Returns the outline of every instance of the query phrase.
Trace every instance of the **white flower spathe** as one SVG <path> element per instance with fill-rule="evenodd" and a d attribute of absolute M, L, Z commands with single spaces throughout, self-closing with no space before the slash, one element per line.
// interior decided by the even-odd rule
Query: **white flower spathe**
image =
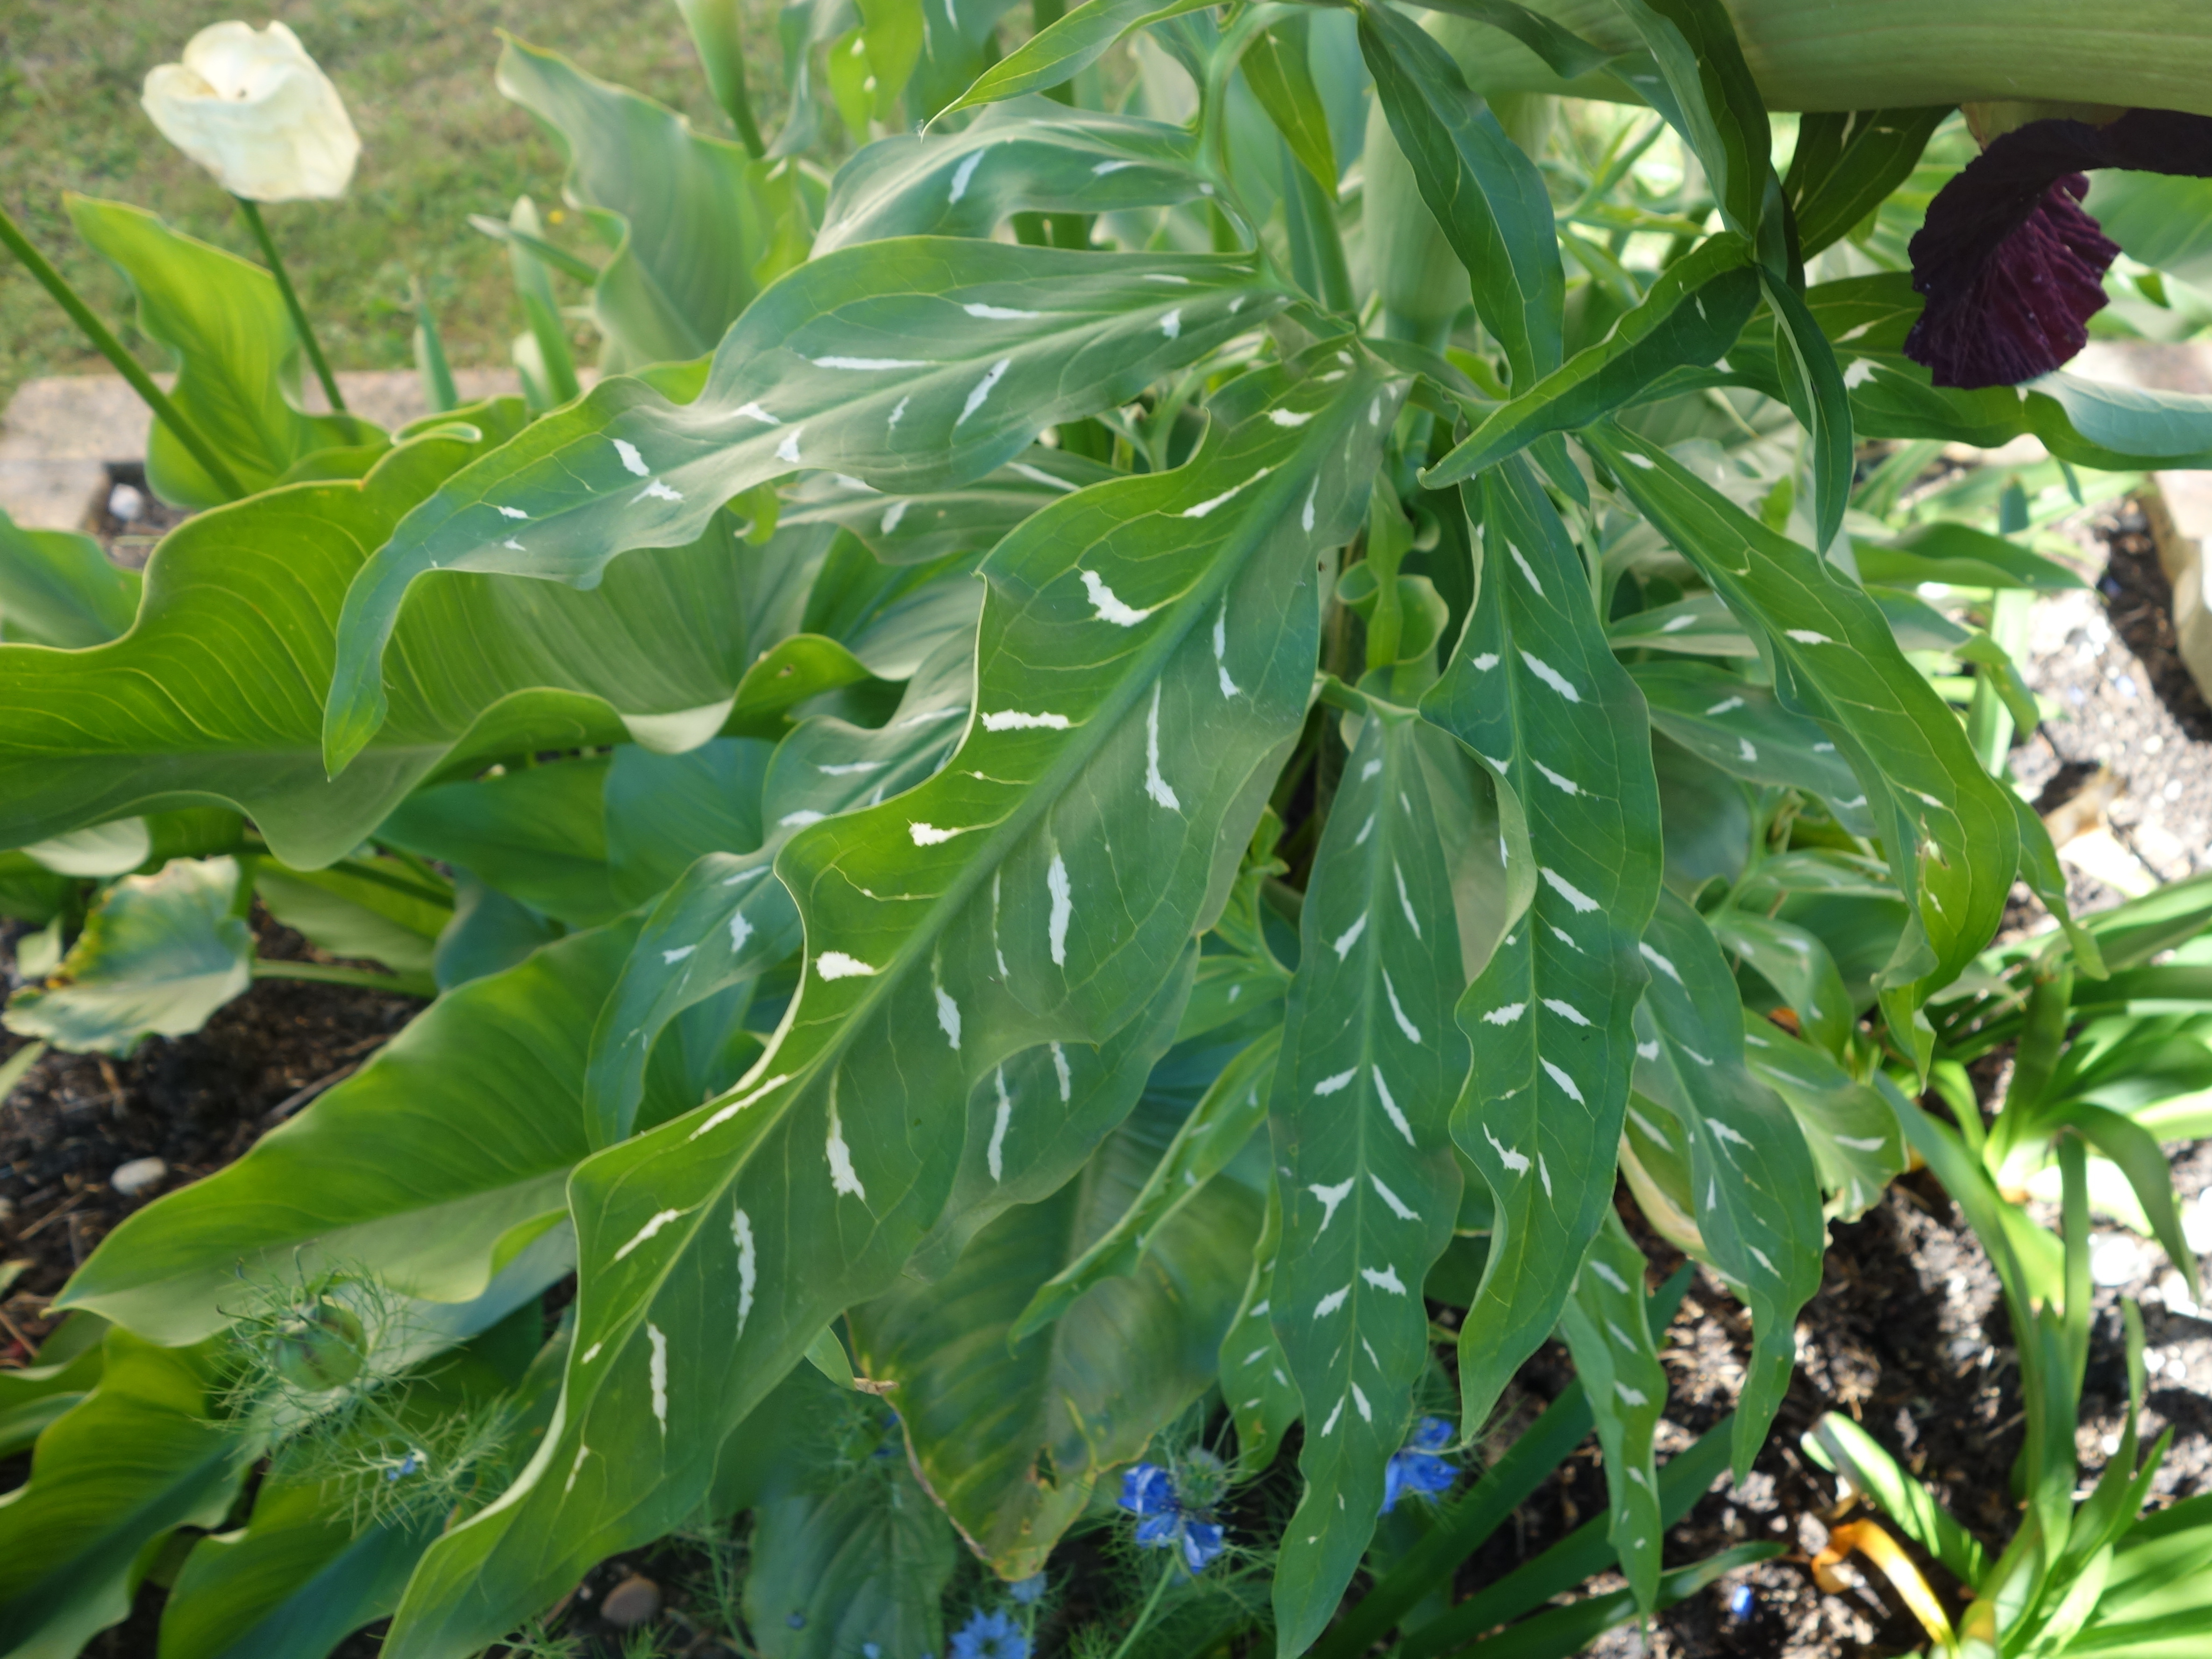
<path fill-rule="evenodd" d="M 362 145 L 337 89 L 284 24 L 273 21 L 259 31 L 234 20 L 215 24 L 198 33 L 185 48 L 182 63 L 161 65 L 146 77 L 142 102 L 161 133 L 234 195 L 261 202 L 338 198 L 350 180 Z"/>

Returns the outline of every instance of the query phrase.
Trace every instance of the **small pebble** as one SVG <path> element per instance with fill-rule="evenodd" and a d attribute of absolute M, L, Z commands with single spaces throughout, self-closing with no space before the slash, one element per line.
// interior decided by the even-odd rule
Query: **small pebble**
<path fill-rule="evenodd" d="M 1730 1589 L 1727 1603 L 1729 1613 L 1736 1620 L 1748 1619 L 1754 1610 L 1756 1603 L 1755 1593 L 1749 1584 L 1739 1583 Z"/>
<path fill-rule="evenodd" d="M 2094 1284 L 2112 1288 L 2130 1284 L 2142 1273 L 2143 1253 L 2132 1237 L 2124 1234 L 2099 1233 L 2091 1239 L 2089 1253 L 2089 1273 Z"/>
<path fill-rule="evenodd" d="M 661 1593 L 656 1583 L 641 1575 L 631 1575 L 607 1591 L 601 1603 L 600 1616 L 611 1625 L 623 1630 L 647 1623 L 657 1614 L 661 1606 Z"/>
<path fill-rule="evenodd" d="M 115 1193 L 125 1197 L 134 1197 L 159 1185 L 167 1175 L 167 1166 L 161 1158 L 149 1157 L 129 1161 L 115 1170 L 110 1176 L 109 1185 Z"/>
<path fill-rule="evenodd" d="M 2112 683 L 2116 688 L 2124 696 L 2132 698 L 2137 695 L 2137 688 L 2132 678 L 2124 673 L 2114 676 Z"/>
<path fill-rule="evenodd" d="M 108 510 L 114 518 L 126 523 L 134 523 L 143 516 L 146 509 L 146 500 L 143 493 L 131 484 L 119 483 L 112 488 L 108 501 Z"/>

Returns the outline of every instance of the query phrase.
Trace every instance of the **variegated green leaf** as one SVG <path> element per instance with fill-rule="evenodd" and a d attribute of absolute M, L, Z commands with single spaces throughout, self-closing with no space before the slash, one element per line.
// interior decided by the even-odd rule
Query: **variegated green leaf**
<path fill-rule="evenodd" d="M 704 1474 L 693 1448 L 720 1440 L 840 1310 L 886 1291 L 951 1191 L 972 1091 L 1011 1055 L 1052 1042 L 1103 1042 L 1141 1010 L 1225 897 L 1279 762 L 1303 721 L 1317 648 L 1322 565 L 1358 521 L 1406 382 L 1352 346 L 1322 345 L 1296 363 L 1246 376 L 1216 400 L 1214 433 L 1184 468 L 1096 485 L 1039 513 L 990 556 L 971 725 L 947 769 L 899 799 L 808 827 L 777 856 L 776 872 L 798 901 L 809 941 L 805 978 L 769 1053 L 730 1096 L 592 1158 L 570 1182 L 583 1258 L 577 1343 L 556 1430 L 501 1503 L 441 1539 L 418 1571 L 387 1644 L 395 1658 L 462 1654 L 496 1635 L 601 1555 L 674 1525 L 700 1498 Z"/>
<path fill-rule="evenodd" d="M 1462 1180 L 1450 1149 L 1449 1115 L 1467 1074 L 1468 1048 L 1452 1012 L 1466 979 L 1454 879 L 1470 853 L 1502 866 L 1498 839 L 1476 825 L 1492 785 L 1449 736 L 1379 702 L 1363 720 L 1310 878 L 1301 925 L 1301 951 L 1269 1114 L 1283 1199 L 1283 1240 L 1273 1275 L 1272 1322 L 1304 1402 L 1304 1493 L 1285 1534 L 1273 1594 L 1279 1647 L 1300 1652 L 1327 1624 L 1365 1551 L 1382 1502 L 1385 1464 L 1405 1440 L 1413 1389 L 1428 1364 L 1427 1316 L 1421 1292 L 1430 1267 L 1450 1239 Z"/>
<path fill-rule="evenodd" d="M 1957 719 L 1904 656 L 1880 610 L 1856 586 L 1814 553 L 1768 529 L 1658 448 L 1614 428 L 1586 434 L 1635 503 L 1741 615 L 1767 631 L 1782 703 L 1819 720 L 1859 778 L 1896 879 L 1910 906 L 1911 921 L 1880 981 L 1885 1014 L 1899 1045 L 1914 1043 L 1915 1012 L 1929 994 L 1954 977 L 1994 934 L 2021 860 L 2018 822 L 2007 791 L 1980 767 Z"/>
<path fill-rule="evenodd" d="M 1194 1200 L 1245 1146 L 1265 1118 L 1280 1042 L 1279 1029 L 1262 1036 L 1231 1060 L 1182 1124 L 1126 1209 L 1082 1253 L 1040 1285 L 1008 1333 L 1015 1345 L 1064 1315 L 1077 1299 L 1103 1279 L 1128 1275 L 1143 1258 L 1158 1230 Z"/>
<path fill-rule="evenodd" d="M 1808 1040 L 1839 1056 L 1855 1024 L 1854 1012 L 1834 960 L 1819 936 L 1793 924 L 1738 908 L 1729 908 L 1707 918 L 1718 942 L 1759 973 L 1787 1002 Z"/>
<path fill-rule="evenodd" d="M 1048 1275 L 1083 1258 L 1123 1206 L 1143 1205 L 1149 1174 L 1176 1157 L 1173 1105 L 1148 1100 L 1050 1197 L 1008 1207 L 977 1234 L 945 1278 L 926 1286 L 908 1279 L 849 1313 L 859 1358 L 870 1376 L 899 1382 L 895 1401 L 929 1489 L 982 1557 L 1004 1577 L 1017 1580 L 1034 1572 L 1117 1464 L 1127 1462 L 1212 1382 L 1217 1347 L 1232 1317 L 1241 1286 L 1218 1267 L 1247 1253 L 1261 1222 L 1260 1194 L 1235 1177 L 1207 1182 L 1146 1230 L 1146 1248 L 1125 1273 L 1096 1276 L 1045 1328 L 1025 1311 Z M 1263 1152 L 1255 1145 L 1247 1178 L 1265 1169 Z"/>
<path fill-rule="evenodd" d="M 1664 1525 L 1658 1498 L 1653 1437 L 1668 1401 L 1668 1382 L 1644 1311 L 1646 1261 L 1615 1212 L 1608 1212 L 1583 1259 L 1571 1296 L 1562 1309 L 1561 1326 L 1591 1409 L 1604 1455 L 1609 1503 L 1607 1535 L 1640 1607 L 1649 1611 L 1656 1599 Z"/>
<path fill-rule="evenodd" d="M 1302 1395 L 1289 1373 L 1287 1358 L 1271 1323 L 1273 1281 L 1281 1241 L 1280 1182 L 1269 1182 L 1265 1217 L 1255 1249 L 1244 1291 L 1218 1352 L 1218 1378 L 1237 1438 L 1239 1469 L 1255 1475 L 1271 1463 L 1280 1441 L 1303 1413 Z"/>
<path fill-rule="evenodd" d="M 904 135 L 878 140 L 857 153 L 837 173 L 814 247 L 815 257 L 858 243 L 910 235 L 987 236 L 1010 215 L 1021 210 L 1096 213 L 1179 204 L 1212 191 L 1198 167 L 1198 138 L 1182 127 L 1130 116 L 1075 109 L 1036 95 L 995 105 L 963 131 L 925 137 Z"/>
<path fill-rule="evenodd" d="M 1855 1079 L 1831 1056 L 1746 1011 L 1745 1018 L 1746 1058 L 1754 1074 L 1782 1097 L 1796 1116 L 1820 1170 L 1823 1188 L 1832 1197 L 1827 1209 L 1835 1218 L 1852 1221 L 1879 1202 L 1890 1181 L 1907 1169 L 1906 1148 L 1893 1112 L 1876 1090 Z"/>
<path fill-rule="evenodd" d="M 641 380 L 614 378 L 454 477 L 414 512 L 362 568 L 346 597 L 325 724 L 325 758 L 334 773 L 347 765 L 384 722 L 386 704 L 379 667 L 409 587 L 439 570 L 530 575 L 591 587 L 622 550 L 684 544 L 699 535 L 724 501 L 757 484 L 805 467 L 847 472 L 878 489 L 923 490 L 972 481 L 1019 453 L 1043 427 L 1122 404 L 1158 375 L 1193 361 L 1285 304 L 1247 256 L 1091 253 L 947 239 L 909 238 L 847 248 L 796 269 L 763 294 L 723 340 L 696 400 L 678 405 Z"/>
<path fill-rule="evenodd" d="M 1550 434 L 1583 428 L 1631 402 L 1660 376 L 1683 364 L 1709 365 L 1730 349 L 1756 302 L 1759 289 L 1748 244 L 1733 234 L 1713 237 L 1661 273 L 1641 303 L 1618 320 L 1604 339 L 1587 348 L 1502 404 L 1492 406 L 1472 434 L 1420 477 L 1431 489 L 1473 477 Z"/>
<path fill-rule="evenodd" d="M 1772 690 L 1704 663 L 1647 661 L 1630 670 L 1645 696 L 1654 727 L 1716 766 L 1753 783 L 1801 789 L 1814 795 L 1854 834 L 1872 834 L 1872 823 L 1855 773 L 1817 723 L 1782 706 Z M 1644 638 L 1614 630 L 1616 645 L 1645 644 Z"/>
<path fill-rule="evenodd" d="M 1501 465 L 1483 483 L 1481 588 L 1449 672 L 1423 708 L 1508 778 L 1526 819 L 1529 849 L 1522 879 L 1534 882 L 1530 908 L 1462 996 L 1456 1018 L 1473 1043 L 1473 1073 L 1452 1116 L 1452 1135 L 1496 1194 L 1496 1222 L 1480 1292 L 1464 1325 L 1460 1357 L 1465 1424 L 1480 1423 L 1518 1364 L 1550 1334 L 1570 1290 L 1575 1267 L 1609 1206 L 1628 1082 L 1632 1015 L 1647 974 L 1638 945 L 1661 884 L 1658 789 L 1644 701 L 1613 654 L 1592 603 L 1589 575 L 1558 513 L 1524 461 Z"/>
<path fill-rule="evenodd" d="M 957 554 L 986 550 L 1026 518 L 1058 496 L 1115 475 L 1104 465 L 1065 452 L 1034 446 L 1005 465 L 967 486 L 922 494 L 887 495 L 848 477 L 816 473 L 800 483 L 783 505 L 780 524 L 835 523 L 852 532 L 878 559 L 890 564 L 916 566 Z"/>
<path fill-rule="evenodd" d="M 1825 1236 L 1814 1159 L 1793 1116 L 1745 1066 L 1741 1004 L 1725 961 L 1705 922 L 1685 902 L 1662 893 L 1640 947 L 1653 972 L 1638 1024 L 1638 1087 L 1670 1107 L 1689 1134 L 1696 1223 L 1716 1265 L 1742 1289 L 1753 1316 L 1753 1351 L 1739 1400 L 1733 1454 L 1739 1480 L 1746 1474 L 1785 1390 L 1795 1358 L 1795 1316 L 1820 1285 Z"/>

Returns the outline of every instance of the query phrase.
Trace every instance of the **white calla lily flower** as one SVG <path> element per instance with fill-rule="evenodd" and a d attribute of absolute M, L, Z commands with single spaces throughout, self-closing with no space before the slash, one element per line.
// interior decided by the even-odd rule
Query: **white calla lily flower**
<path fill-rule="evenodd" d="M 181 64 L 161 64 L 146 76 L 142 102 L 161 132 L 235 196 L 258 202 L 337 198 L 350 181 L 362 145 L 336 88 L 283 23 L 272 21 L 259 31 L 234 20 L 203 28 L 185 46 Z"/>

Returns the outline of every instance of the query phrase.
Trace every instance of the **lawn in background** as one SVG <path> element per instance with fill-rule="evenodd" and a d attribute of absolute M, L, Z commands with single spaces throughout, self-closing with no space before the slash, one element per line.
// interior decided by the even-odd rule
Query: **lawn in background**
<path fill-rule="evenodd" d="M 532 117 L 499 95 L 492 79 L 503 29 L 683 111 L 703 131 L 726 136 L 729 126 L 710 99 L 675 0 L 284 0 L 239 11 L 234 0 L 0 0 L 0 202 L 151 367 L 167 366 L 128 324 L 134 312 L 123 279 L 77 240 L 62 204 L 64 190 L 117 199 L 155 210 L 177 228 L 251 258 L 250 237 L 228 196 L 160 137 L 137 101 L 147 70 L 177 58 L 197 29 L 233 15 L 258 27 L 272 15 L 287 23 L 338 86 L 364 143 L 352 189 L 342 202 L 272 205 L 264 211 L 329 356 L 340 368 L 409 367 L 412 320 L 403 310 L 410 272 L 422 277 L 456 365 L 507 363 L 510 339 L 523 328 L 502 249 L 467 224 L 472 212 L 504 217 L 519 193 L 555 210 L 563 169 L 557 148 Z M 104 368 L 27 273 L 0 253 L 0 408 L 26 379 Z M 757 46 L 749 66 L 756 108 L 777 108 L 768 0 L 745 0 Z M 554 238 L 603 258 L 571 216 L 548 227 Z"/>

